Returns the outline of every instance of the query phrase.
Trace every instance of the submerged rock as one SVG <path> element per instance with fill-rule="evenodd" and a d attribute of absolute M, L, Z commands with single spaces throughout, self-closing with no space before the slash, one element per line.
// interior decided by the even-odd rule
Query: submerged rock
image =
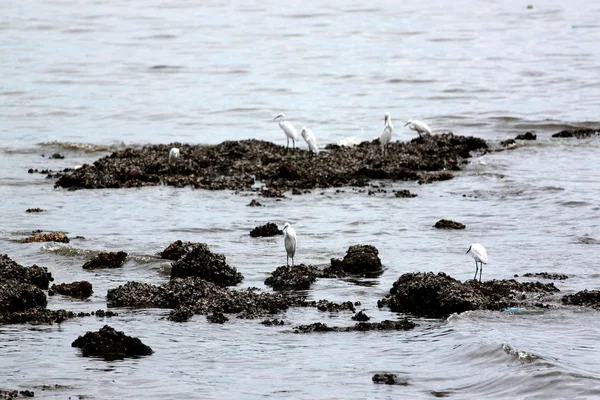
<path fill-rule="evenodd" d="M 171 278 L 196 276 L 220 286 L 233 286 L 239 284 L 243 279 L 243 275 L 234 267 L 229 266 L 226 262 L 226 257 L 222 254 L 212 253 L 207 245 L 203 243 L 199 243 L 193 247 L 179 260 L 172 264 L 171 274 Z"/>
<path fill-rule="evenodd" d="M 278 267 L 265 281 L 265 285 L 270 286 L 275 290 L 308 290 L 316 280 L 320 273 L 317 267 L 310 265 L 301 264 L 293 267 L 287 266 Z"/>
<path fill-rule="evenodd" d="M 255 199 L 254 199 L 246 206 L 253 207 L 262 207 L 262 204 Z"/>
<path fill-rule="evenodd" d="M 412 198 L 417 197 L 417 195 L 412 193 L 408 190 L 400 190 L 395 192 L 395 197 L 400 198 Z"/>
<path fill-rule="evenodd" d="M 392 330 L 397 331 L 402 330 L 404 331 L 413 329 L 417 326 L 415 323 L 405 318 L 403 320 L 393 321 L 385 320 L 377 323 L 359 322 L 353 326 L 347 327 L 330 327 L 323 323 L 319 322 L 307 325 L 301 325 L 295 328 L 294 333 L 332 332 L 373 331 L 371 330 L 384 331 L 388 331 Z"/>
<path fill-rule="evenodd" d="M 546 279 L 557 280 L 564 280 L 568 279 L 568 275 L 562 274 L 543 272 L 539 273 L 526 273 L 522 276 L 527 277 L 533 277 Z"/>
<path fill-rule="evenodd" d="M 527 132 L 524 134 L 520 134 L 515 137 L 515 140 L 535 140 L 537 139 L 537 135 L 531 132 Z"/>
<path fill-rule="evenodd" d="M 404 386 L 408 385 L 408 382 L 404 380 L 398 380 L 398 378 L 396 374 L 390 373 L 385 373 L 381 374 L 377 374 L 373 375 L 372 380 L 374 383 L 381 384 L 396 385 L 400 385 Z"/>
<path fill-rule="evenodd" d="M 122 251 L 117 252 L 102 252 L 97 255 L 93 258 L 84 264 L 82 268 L 91 270 L 95 269 L 110 268 L 119 268 L 123 266 L 127 257 L 127 253 Z"/>
<path fill-rule="evenodd" d="M 435 228 L 440 229 L 465 229 L 467 225 L 461 224 L 463 223 L 452 221 L 453 220 L 440 219 L 434 226 Z"/>
<path fill-rule="evenodd" d="M 25 398 L 26 397 L 34 397 L 34 393 L 33 391 L 25 390 L 20 391 L 14 390 L 4 390 L 0 389 L 0 399 L 5 400 L 10 400 L 21 397 Z"/>
<path fill-rule="evenodd" d="M 559 138 L 570 138 L 574 137 L 579 139 L 581 138 L 585 138 L 593 136 L 600 134 L 600 129 L 580 128 L 582 129 L 576 129 L 564 130 L 559 132 L 552 135 L 552 137 Z"/>
<path fill-rule="evenodd" d="M 331 258 L 331 266 L 327 268 L 323 271 L 323 277 L 341 277 L 350 274 L 366 274 L 380 272 L 382 267 L 381 259 L 378 256 L 378 249 L 371 245 L 354 245 L 349 247 L 346 254 L 342 260 Z"/>
<path fill-rule="evenodd" d="M 520 283 L 514 280 L 488 281 L 482 283 L 472 280 L 463 283 L 441 272 L 437 274 L 431 273 L 408 273 L 401 276 L 393 285 L 388 296 L 377 303 L 379 307 L 388 306 L 392 311 L 409 313 L 416 316 L 445 318 L 451 314 L 480 309 L 491 310 L 499 310 L 524 305 L 526 300 L 525 292 L 550 293 L 559 291 L 553 283 L 545 284 L 538 282 L 530 282 Z"/>
<path fill-rule="evenodd" d="M 566 305 L 588 306 L 596 309 L 600 309 L 600 290 L 586 290 L 578 292 L 574 294 L 566 295 L 561 298 L 561 302 Z"/>
<path fill-rule="evenodd" d="M 30 208 L 25 211 L 28 213 L 38 213 L 46 211 L 40 208 Z"/>
<path fill-rule="evenodd" d="M 214 312 L 213 314 L 206 317 L 209 322 L 214 323 L 222 324 L 230 320 L 227 318 L 223 313 L 219 312 Z"/>
<path fill-rule="evenodd" d="M 60 323 L 68 319 L 90 316 L 90 314 L 83 312 L 75 313 L 71 311 L 63 310 L 50 310 L 39 307 L 31 308 L 23 311 L 8 313 L 0 312 L 0 324 L 21 324 L 25 323 L 40 324 L 42 323 L 47 324 Z"/>
<path fill-rule="evenodd" d="M 275 319 L 266 319 L 261 322 L 262 325 L 269 326 L 281 326 L 285 325 L 285 322 L 283 320 Z"/>
<path fill-rule="evenodd" d="M 54 284 L 50 289 L 48 294 L 53 295 L 56 293 L 67 296 L 83 299 L 90 297 L 93 294 L 92 285 L 90 282 L 86 281 L 75 281 L 77 282 L 58 284 Z"/>
<path fill-rule="evenodd" d="M 435 171 L 457 170 L 463 159 L 470 157 L 470 151 L 488 148 L 486 142 L 478 138 L 449 134 L 428 135 L 409 142 L 393 142 L 388 146 L 389 156 L 383 161 L 381 157 L 379 141 L 365 142 L 353 147 L 332 146 L 326 155 L 315 157 L 308 151 L 303 149 L 287 152 L 284 146 L 257 140 L 227 141 L 215 146 L 187 145 L 177 145 L 188 160 L 173 172 L 168 166 L 168 152 L 173 145 L 150 145 L 135 149 L 129 148 L 113 153 L 79 169 L 63 172 L 55 186 L 70 189 L 117 188 L 156 186 L 164 183 L 178 187 L 189 185 L 194 187 L 215 190 L 252 190 L 257 180 L 265 183 L 267 190 L 260 190 L 261 195 L 282 197 L 282 191 L 347 186 L 364 186 L 370 179 L 420 180 L 424 182 L 451 178 L 452 174 L 445 172 L 436 175 Z"/>
<path fill-rule="evenodd" d="M 361 310 L 352 317 L 352 319 L 356 321 L 365 322 L 370 320 L 370 317 L 365 313 Z"/>
<path fill-rule="evenodd" d="M 111 327 L 106 325 L 97 332 L 92 332 L 88 331 L 85 335 L 79 337 L 72 343 L 72 347 L 80 348 L 83 356 L 88 357 L 102 357 L 108 360 L 147 355 L 151 355 L 153 351 L 150 347 L 141 342 L 138 338 L 127 336 L 122 331 L 117 331 Z"/>
<path fill-rule="evenodd" d="M 187 322 L 194 314 L 194 313 L 191 309 L 184 307 L 180 307 L 171 311 L 168 316 L 167 319 L 171 321 L 178 322 Z"/>
<path fill-rule="evenodd" d="M 162 259 L 166 259 L 176 261 L 180 259 L 190 251 L 191 249 L 200 245 L 200 243 L 192 242 L 182 242 L 181 240 L 177 240 L 171 244 L 161 252 L 160 251 L 159 255 Z"/>
<path fill-rule="evenodd" d="M 275 223 L 270 222 L 264 225 L 256 227 L 250 231 L 250 237 L 270 237 L 284 234 L 283 231 L 279 229 Z"/>
<path fill-rule="evenodd" d="M 56 242 L 69 243 L 69 239 L 65 233 L 59 232 L 49 232 L 51 233 L 40 234 L 42 233 L 34 235 L 22 240 L 23 243 L 44 242 Z"/>

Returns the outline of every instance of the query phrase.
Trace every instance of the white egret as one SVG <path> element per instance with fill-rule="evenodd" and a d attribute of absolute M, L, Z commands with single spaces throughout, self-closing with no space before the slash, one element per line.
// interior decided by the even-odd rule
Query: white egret
<path fill-rule="evenodd" d="M 341 139 L 338 143 L 339 146 L 346 147 L 353 147 L 359 144 L 360 143 L 355 140 L 355 136 L 353 136 L 343 139 Z"/>
<path fill-rule="evenodd" d="M 288 122 L 284 113 L 279 113 L 272 121 L 278 121 L 279 126 L 284 132 L 287 138 L 287 142 L 286 151 L 289 147 L 289 140 L 292 139 L 293 143 L 293 147 L 295 150 L 295 141 L 299 138 L 296 130 L 292 124 L 289 121 Z"/>
<path fill-rule="evenodd" d="M 483 264 L 488 264 L 488 258 L 486 250 L 481 244 L 477 243 L 471 245 L 466 253 L 470 253 L 474 259 L 476 264 L 476 270 L 474 278 L 475 280 L 477 275 L 478 269 L 480 273 L 480 277 L 479 281 L 481 282 L 481 278 L 482 268 Z M 480 268 L 478 265 L 479 262 Z"/>
<path fill-rule="evenodd" d="M 306 142 L 309 148 L 309 150 L 315 154 L 319 154 L 319 150 L 317 146 L 316 138 L 313 132 L 309 129 L 305 127 L 303 127 L 301 133 L 302 136 Z"/>
<path fill-rule="evenodd" d="M 172 166 L 176 164 L 178 159 L 180 158 L 180 150 L 177 148 L 171 148 L 170 152 L 169 150 L 168 162 L 170 166 Z"/>
<path fill-rule="evenodd" d="M 391 121 L 390 113 L 386 113 L 384 117 L 384 125 L 385 125 L 382 135 L 381 133 L 380 139 L 382 150 L 382 155 L 385 155 L 387 151 L 387 147 L 390 142 L 391 142 L 393 130 L 393 125 Z"/>
<path fill-rule="evenodd" d="M 297 243 L 296 234 L 294 230 L 289 223 L 285 223 L 283 230 L 284 234 L 284 245 L 287 253 L 287 257 L 286 262 L 289 267 L 289 258 L 293 259 L 292 260 L 292 268 L 294 265 L 294 257 L 296 250 Z"/>
<path fill-rule="evenodd" d="M 408 125 L 411 130 L 417 131 L 420 137 L 423 132 L 425 133 L 432 134 L 431 130 L 428 125 L 421 121 L 417 120 L 408 120 L 408 122 L 403 126 L 407 127 Z"/>

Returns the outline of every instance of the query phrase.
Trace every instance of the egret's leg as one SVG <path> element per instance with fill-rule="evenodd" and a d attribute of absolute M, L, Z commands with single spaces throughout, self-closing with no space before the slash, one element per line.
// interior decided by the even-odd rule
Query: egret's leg
<path fill-rule="evenodd" d="M 289 146 L 289 136 L 287 139 L 286 152 L 288 150 Z"/>
<path fill-rule="evenodd" d="M 292 255 L 292 267 L 294 267 L 294 258 Z"/>
<path fill-rule="evenodd" d="M 477 262 L 478 261 L 475 261 L 476 267 L 476 271 L 473 279 L 476 280 L 477 274 L 479 268 Z"/>
<path fill-rule="evenodd" d="M 293 149 L 295 152 L 295 141 L 296 140 L 292 139 L 293 145 Z"/>
<path fill-rule="evenodd" d="M 482 274 L 483 264 L 484 263 L 480 262 L 480 277 L 479 281 L 481 282 L 482 280 L 481 276 Z"/>

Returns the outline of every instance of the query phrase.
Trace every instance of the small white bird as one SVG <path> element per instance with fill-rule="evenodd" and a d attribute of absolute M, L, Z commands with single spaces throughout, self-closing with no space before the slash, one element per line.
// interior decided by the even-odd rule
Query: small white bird
<path fill-rule="evenodd" d="M 296 250 L 297 243 L 296 234 L 294 230 L 289 223 L 285 223 L 283 230 L 284 234 L 284 245 L 287 253 L 287 257 L 286 262 L 289 267 L 289 258 L 293 259 L 292 260 L 292 268 L 294 265 L 294 257 Z"/>
<path fill-rule="evenodd" d="M 168 162 L 170 166 L 172 166 L 176 164 L 178 159 L 180 158 L 180 150 L 177 148 L 171 148 L 170 152 L 169 150 Z"/>
<path fill-rule="evenodd" d="M 408 122 L 403 126 L 407 127 L 408 125 L 411 130 L 417 131 L 420 137 L 423 132 L 425 133 L 432 134 L 431 130 L 428 125 L 421 121 L 417 120 L 408 120 Z"/>
<path fill-rule="evenodd" d="M 488 264 L 488 258 L 486 250 L 481 244 L 477 243 L 471 245 L 466 253 L 467 254 L 470 252 L 475 261 L 476 265 L 476 270 L 474 278 L 475 280 L 477 275 L 478 269 L 480 273 L 479 281 L 481 282 L 481 278 L 482 268 L 483 264 Z M 478 262 L 481 266 L 479 269 Z"/>
<path fill-rule="evenodd" d="M 287 138 L 287 142 L 286 151 L 289 147 L 289 140 L 292 139 L 293 143 L 293 147 L 295 150 L 295 142 L 299 137 L 297 132 L 293 125 L 289 121 L 288 122 L 284 113 L 279 113 L 272 121 L 278 121 L 279 126 L 284 132 Z"/>
<path fill-rule="evenodd" d="M 338 143 L 339 146 L 344 147 L 353 147 L 359 144 L 360 143 L 355 140 L 355 136 L 353 136 L 343 139 L 341 139 Z"/>
<path fill-rule="evenodd" d="M 382 150 L 382 155 L 385 155 L 387 152 L 387 145 L 391 142 L 393 130 L 393 126 L 389 112 L 384 115 L 384 124 L 385 126 L 383 132 L 380 137 L 380 141 Z"/>
<path fill-rule="evenodd" d="M 302 136 L 306 142 L 309 148 L 309 150 L 315 154 L 319 154 L 319 148 L 318 150 L 316 138 L 313 132 L 309 129 L 305 127 L 303 127 L 301 133 Z"/>

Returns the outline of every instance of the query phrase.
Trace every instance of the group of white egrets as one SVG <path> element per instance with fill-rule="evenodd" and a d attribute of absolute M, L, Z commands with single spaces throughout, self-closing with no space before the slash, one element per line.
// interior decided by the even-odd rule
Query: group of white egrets
<path fill-rule="evenodd" d="M 288 121 L 284 113 L 279 113 L 272 121 L 278 121 L 279 126 L 285 134 L 287 139 L 286 149 L 288 149 L 290 139 L 292 140 L 294 150 L 295 148 L 295 141 L 298 140 L 298 134 L 295 128 L 290 121 Z M 394 128 L 389 113 L 385 113 L 384 120 L 384 129 L 379 138 L 383 155 L 387 155 L 387 147 L 391 141 Z M 301 133 L 309 148 L 309 150 L 315 154 L 319 154 L 319 151 L 315 135 L 310 129 L 303 127 Z M 408 122 L 404 125 L 417 132 L 420 137 L 422 133 L 426 133 L 431 134 L 432 132 L 427 124 L 418 120 L 408 120 Z"/>

